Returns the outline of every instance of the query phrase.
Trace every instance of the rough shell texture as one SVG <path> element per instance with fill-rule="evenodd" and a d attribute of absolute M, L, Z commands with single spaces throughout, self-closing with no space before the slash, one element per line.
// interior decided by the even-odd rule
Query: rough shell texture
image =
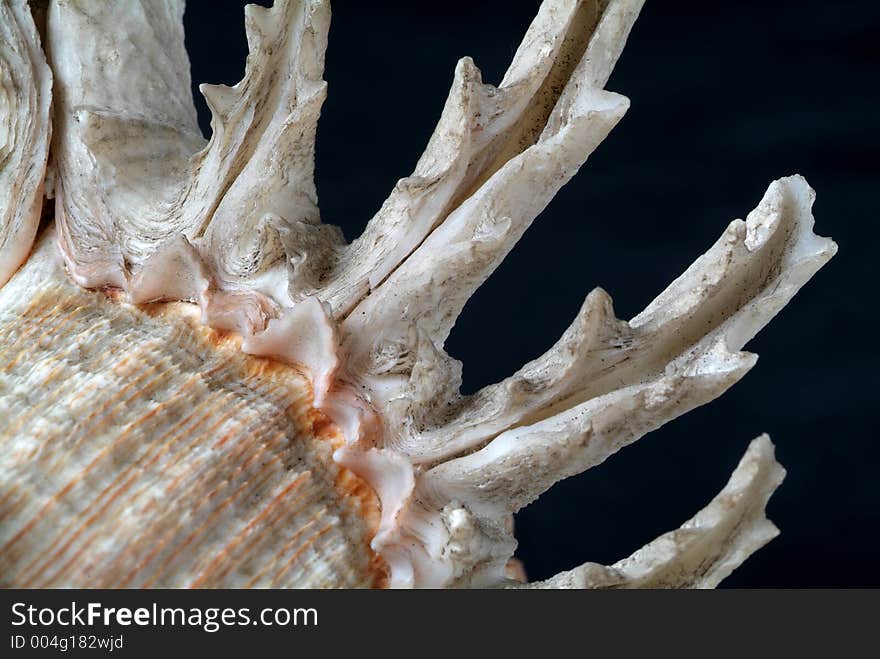
<path fill-rule="evenodd" d="M 470 58 L 460 60 L 439 123 L 412 175 L 401 180 L 360 237 L 348 246 L 337 229 L 321 223 L 312 179 L 315 127 L 327 87 L 321 78 L 331 10 L 324 0 L 279 0 L 269 9 L 249 5 L 245 13 L 249 52 L 245 77 L 236 87 L 201 86 L 212 112 L 213 137 L 205 143 L 196 127 L 178 0 L 133 0 L 123 3 L 53 0 L 47 16 L 46 45 L 54 79 L 52 166 L 56 229 L 0 296 L 3 336 L 41 337 L 3 343 L 4 477 L 4 581 L 17 584 L 374 585 L 447 587 L 507 585 L 506 567 L 515 547 L 510 516 L 560 480 L 589 469 L 654 428 L 722 394 L 754 365 L 756 357 L 741 349 L 836 251 L 835 243 L 812 233 L 813 192 L 800 176 L 776 180 L 746 219 L 733 221 L 713 246 L 634 319 L 617 320 L 607 293 L 593 290 L 559 342 L 507 379 L 467 397 L 460 394 L 461 368 L 443 346 L 464 304 L 626 113 L 630 101 L 605 88 L 643 0 L 545 0 L 498 87 L 485 83 Z M 762 511 L 782 475 L 766 436 L 754 441 L 724 491 L 691 521 L 610 568 L 588 564 L 537 586 L 617 587 L 714 585 L 776 532 Z M 32 56 L 22 75 L 45 81 L 36 31 L 22 2 L 0 0 Z M 8 185 L 0 235 L 13 234 L 38 191 Z M 19 181 L 32 147 L 18 139 L 2 175 Z M 79 286 L 115 290 L 110 300 L 65 284 L 57 259 Z M 24 238 L 0 246 L 0 258 L 17 265 Z M 35 123 L 33 144 L 46 142 L 49 121 Z M 202 412 L 183 440 L 178 430 Z"/>
<path fill-rule="evenodd" d="M 6 281 L 27 256 L 36 235 L 42 205 L 43 185 L 51 132 L 49 116 L 51 100 L 52 76 L 39 43 L 36 27 L 25 2 L 1 2 L 0 7 L 0 286 Z"/>
<path fill-rule="evenodd" d="M 235 340 L 202 326 L 186 304 L 139 309 L 72 285 L 64 272 L 50 235 L 30 260 L 0 292 L 0 447 L 0 585 L 39 587 L 80 586 L 115 587 L 210 587 L 277 586 L 356 587 L 379 585 L 385 577 L 368 545 L 377 506 L 370 488 L 331 460 L 334 448 L 341 440 L 327 421 L 312 410 L 309 382 L 291 367 L 242 354 Z"/>

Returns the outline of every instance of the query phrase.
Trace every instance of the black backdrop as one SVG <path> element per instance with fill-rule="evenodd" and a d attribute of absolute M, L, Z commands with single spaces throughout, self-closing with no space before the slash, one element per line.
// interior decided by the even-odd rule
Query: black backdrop
<path fill-rule="evenodd" d="M 728 586 L 879 586 L 877 413 L 876 248 L 880 99 L 880 6 L 871 0 L 719 0 L 681 1 L 649 0 L 607 88 L 631 97 L 632 109 L 573 181 L 558 195 L 495 274 L 469 303 L 446 346 L 463 363 L 466 392 L 502 378 L 550 346 L 568 325 L 588 291 L 599 284 L 612 294 L 618 317 L 631 318 L 717 238 L 731 219 L 742 217 L 757 204 L 770 180 L 801 172 L 817 191 L 817 233 L 834 237 L 841 251 L 747 348 L 762 356 L 756 368 L 722 398 L 666 425 L 589 472 L 561 483 L 517 516 L 519 551 L 531 578 L 543 578 L 587 560 L 611 563 L 690 517 L 722 487 L 751 438 L 769 431 L 789 476 L 770 503 L 769 514 L 783 533 L 724 582 Z M 349 239 L 356 237 L 400 177 L 409 175 L 438 118 L 459 56 L 472 55 L 487 82 L 498 83 L 539 2 L 506 0 L 390 3 L 336 0 L 325 76 L 330 88 L 318 130 L 317 183 L 323 220 L 340 225 Z M 234 84 L 242 75 L 246 50 L 241 1 L 190 0 L 185 20 L 194 81 Z M 210 116 L 197 93 L 202 124 L 207 131 Z"/>

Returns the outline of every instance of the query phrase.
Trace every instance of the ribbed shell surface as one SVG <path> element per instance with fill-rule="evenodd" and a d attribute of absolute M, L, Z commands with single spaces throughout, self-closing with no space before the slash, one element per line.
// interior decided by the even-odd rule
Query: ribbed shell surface
<path fill-rule="evenodd" d="M 369 587 L 382 582 L 382 569 L 368 546 L 377 515 L 374 495 L 361 481 L 332 461 L 332 452 L 340 440 L 334 427 L 312 408 L 308 381 L 292 367 L 240 353 L 237 339 L 203 327 L 185 302 L 137 308 L 109 298 L 107 294 L 82 290 L 67 281 L 51 240 L 45 242 L 0 294 L 0 585 L 9 587 Z"/>

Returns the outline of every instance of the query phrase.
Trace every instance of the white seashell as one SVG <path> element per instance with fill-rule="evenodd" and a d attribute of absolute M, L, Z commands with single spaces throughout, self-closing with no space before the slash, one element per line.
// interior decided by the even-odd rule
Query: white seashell
<path fill-rule="evenodd" d="M 26 258 L 36 234 L 42 206 L 44 176 L 51 132 L 50 113 L 52 75 L 42 51 L 34 22 L 25 1 L 0 2 L 0 285 L 4 284 Z"/>
<path fill-rule="evenodd" d="M 23 586 L 194 586 L 437 587 L 514 585 L 508 566 L 515 549 L 510 516 L 560 480 L 589 469 L 651 430 L 724 392 L 754 365 L 756 357 L 741 349 L 836 251 L 835 243 L 812 233 L 813 192 L 800 176 L 776 180 L 747 220 L 734 220 L 716 243 L 632 321 L 618 320 L 606 292 L 595 289 L 558 343 L 504 381 L 466 397 L 459 394 L 461 365 L 444 352 L 444 343 L 464 304 L 629 108 L 627 98 L 604 89 L 643 0 L 545 0 L 498 88 L 484 83 L 471 59 L 461 59 L 437 128 L 411 177 L 401 180 L 360 238 L 347 246 L 338 230 L 320 222 L 313 179 L 315 129 L 326 89 L 322 73 L 331 10 L 324 0 L 277 0 L 272 8 L 246 7 L 249 55 L 244 79 L 234 87 L 201 85 L 213 115 L 211 140 L 205 143 L 196 125 L 178 0 L 133 0 L 123 3 L 59 0 L 51 2 L 45 32 L 52 74 L 42 59 L 36 28 L 23 1 L 0 0 L 1 31 L 15 35 L 0 62 L 18 80 L 0 130 L 15 136 L 0 170 L 0 284 L 24 260 L 37 227 L 50 131 L 55 222 L 0 294 L 0 584 Z M 784 476 L 766 435 L 754 440 L 726 488 L 694 519 L 609 568 L 589 563 L 533 587 L 712 587 L 778 532 L 764 515 L 765 502 Z M 56 80 L 50 121 L 50 76 Z"/>
<path fill-rule="evenodd" d="M 333 463 L 332 452 L 343 441 L 321 415 L 312 409 L 308 381 L 294 368 L 241 353 L 239 340 L 203 326 L 188 304 L 130 305 L 78 287 L 68 281 L 52 235 L 46 236 L 27 263 L 0 292 L 0 406 L 2 454 L 0 458 L 0 583 L 37 587 L 82 586 L 130 587 L 369 586 L 384 583 L 383 570 L 369 549 L 370 529 L 377 505 L 371 489 Z"/>

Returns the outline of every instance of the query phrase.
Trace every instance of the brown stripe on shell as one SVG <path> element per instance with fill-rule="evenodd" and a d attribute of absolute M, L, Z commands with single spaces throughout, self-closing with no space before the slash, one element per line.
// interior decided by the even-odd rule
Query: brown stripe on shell
<path fill-rule="evenodd" d="M 193 306 L 183 303 L 153 304 L 141 309 L 71 285 L 58 267 L 45 265 L 55 257 L 47 244 L 0 293 L 0 585 L 30 587 L 361 587 L 385 585 L 385 566 L 368 547 L 378 522 L 378 502 L 366 483 L 333 462 L 332 454 L 342 441 L 336 426 L 312 407 L 309 381 L 293 367 L 240 352 L 240 336 L 203 327 Z"/>

